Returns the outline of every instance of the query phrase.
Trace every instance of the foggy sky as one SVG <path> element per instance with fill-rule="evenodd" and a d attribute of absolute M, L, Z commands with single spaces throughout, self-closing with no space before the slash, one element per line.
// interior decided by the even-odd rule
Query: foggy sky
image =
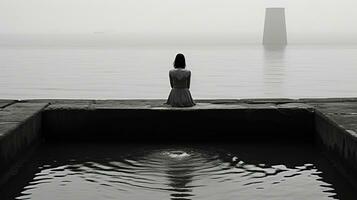
<path fill-rule="evenodd" d="M 357 42 L 357 26 L 355 25 L 357 17 L 357 0 L 352 0 L 0 0 L 0 34 L 91 34 L 154 37 L 178 38 L 183 37 L 199 37 L 232 38 L 244 42 L 261 42 L 264 23 L 265 7 L 285 7 L 288 37 L 289 43 L 322 42 Z"/>

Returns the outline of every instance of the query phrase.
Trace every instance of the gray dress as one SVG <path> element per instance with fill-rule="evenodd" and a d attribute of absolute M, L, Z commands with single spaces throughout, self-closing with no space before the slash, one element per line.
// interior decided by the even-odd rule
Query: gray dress
<path fill-rule="evenodd" d="M 189 70 L 181 69 L 172 69 L 174 70 L 170 70 L 169 75 L 171 87 L 172 88 L 168 98 L 167 103 L 168 104 L 174 107 L 190 107 L 195 105 L 195 103 L 193 99 L 189 90 L 190 86 L 191 73 Z"/>

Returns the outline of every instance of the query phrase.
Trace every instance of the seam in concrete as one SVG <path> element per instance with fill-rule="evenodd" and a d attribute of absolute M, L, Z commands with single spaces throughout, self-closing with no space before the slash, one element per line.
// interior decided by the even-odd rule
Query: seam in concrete
<path fill-rule="evenodd" d="M 2 109 L 3 109 L 11 105 L 16 103 L 16 101 L 12 101 L 0 107 Z"/>

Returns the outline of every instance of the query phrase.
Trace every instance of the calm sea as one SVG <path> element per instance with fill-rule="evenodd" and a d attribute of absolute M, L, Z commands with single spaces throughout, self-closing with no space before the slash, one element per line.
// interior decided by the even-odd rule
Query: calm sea
<path fill-rule="evenodd" d="M 175 54 L 181 52 L 185 54 L 188 67 L 192 72 L 191 92 L 194 98 L 250 98 L 283 97 L 295 98 L 306 97 L 357 97 L 357 46 L 344 46 L 318 45 L 314 46 L 300 45 L 290 45 L 285 48 L 265 48 L 259 45 L 242 45 L 240 46 L 205 46 L 183 47 L 162 46 L 102 47 L 0 47 L 0 99 L 7 98 L 16 99 L 39 98 L 92 98 L 96 99 L 117 98 L 123 99 L 132 98 L 167 98 L 169 91 L 168 71 L 172 68 L 172 64 Z"/>

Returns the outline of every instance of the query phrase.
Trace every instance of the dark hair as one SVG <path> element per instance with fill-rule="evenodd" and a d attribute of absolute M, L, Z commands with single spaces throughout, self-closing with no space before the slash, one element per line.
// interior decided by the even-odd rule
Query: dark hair
<path fill-rule="evenodd" d="M 183 54 L 180 53 L 176 55 L 174 62 L 174 67 L 177 68 L 183 68 L 183 70 L 186 66 L 185 58 Z"/>

